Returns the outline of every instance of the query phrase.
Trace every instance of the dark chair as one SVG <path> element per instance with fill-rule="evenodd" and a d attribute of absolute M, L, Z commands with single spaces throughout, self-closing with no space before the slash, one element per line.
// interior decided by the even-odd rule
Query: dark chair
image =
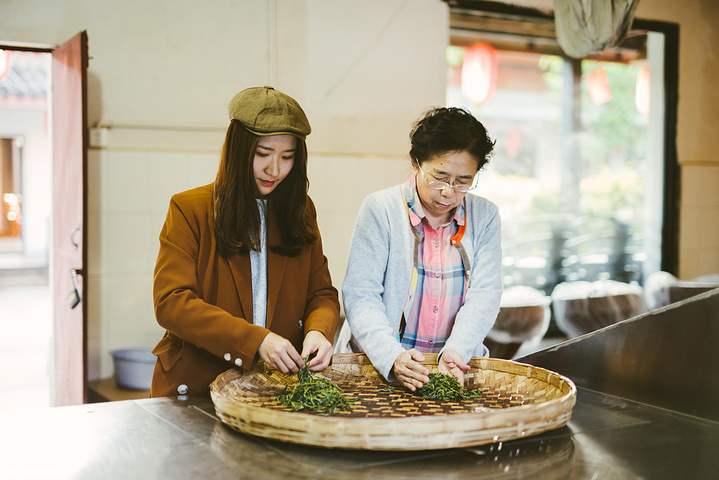
<path fill-rule="evenodd" d="M 548 330 L 551 314 L 550 305 L 551 299 L 538 290 L 527 286 L 516 286 L 505 289 L 502 296 L 499 313 L 494 325 L 488 334 L 484 342 L 492 358 L 512 359 L 523 344 L 539 344 Z"/>
<path fill-rule="evenodd" d="M 639 285 L 623 283 L 610 280 L 591 282 L 581 281 L 560 283 L 552 293 L 552 307 L 554 318 L 559 329 L 571 338 L 580 336 L 641 314 L 647 311 L 643 289 Z"/>
<path fill-rule="evenodd" d="M 680 280 L 668 272 L 661 271 L 652 273 L 648 276 L 645 285 L 646 298 L 648 308 L 652 310 L 677 302 L 719 287 L 719 274 L 712 274 L 703 276 L 690 280 Z"/>

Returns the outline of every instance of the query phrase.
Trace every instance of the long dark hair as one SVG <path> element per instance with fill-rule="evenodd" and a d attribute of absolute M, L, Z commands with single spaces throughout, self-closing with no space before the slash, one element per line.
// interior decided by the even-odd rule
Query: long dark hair
<path fill-rule="evenodd" d="M 248 130 L 237 119 L 232 119 L 228 128 L 213 192 L 213 225 L 219 252 L 225 259 L 236 253 L 245 253 L 251 250 L 259 251 L 261 243 L 260 216 L 256 200 L 261 197 L 255 181 L 253 167 L 255 152 L 259 138 Z M 305 140 L 298 138 L 293 167 L 287 176 L 268 196 L 268 208 L 274 210 L 280 234 L 280 244 L 268 246 L 273 252 L 287 256 L 297 255 L 304 247 L 317 241 L 319 233 L 307 194 L 308 187 L 307 170 L 307 150 Z"/>

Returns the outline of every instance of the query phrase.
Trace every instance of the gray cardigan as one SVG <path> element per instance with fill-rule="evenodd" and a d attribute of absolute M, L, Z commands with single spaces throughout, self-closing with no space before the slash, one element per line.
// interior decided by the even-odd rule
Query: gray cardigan
<path fill-rule="evenodd" d="M 413 267 L 413 257 L 416 238 L 410 225 L 400 185 L 371 194 L 362 203 L 354 229 L 347 272 L 342 289 L 344 307 L 351 334 L 378 371 L 389 381 L 396 380 L 392 371 L 395 360 L 404 350 L 397 338 L 405 305 L 413 299 L 410 289 Z M 464 303 L 457 314 L 450 336 L 439 354 L 450 348 L 456 350 L 466 362 L 472 356 L 485 355 L 483 341 L 496 319 L 502 294 L 500 221 L 497 207 L 486 199 L 468 193 L 466 200 L 466 231 L 458 247 L 471 266 L 465 265 L 465 273 L 469 280 Z M 349 339 L 348 332 L 338 340 L 337 351 L 343 351 L 342 338 Z"/>

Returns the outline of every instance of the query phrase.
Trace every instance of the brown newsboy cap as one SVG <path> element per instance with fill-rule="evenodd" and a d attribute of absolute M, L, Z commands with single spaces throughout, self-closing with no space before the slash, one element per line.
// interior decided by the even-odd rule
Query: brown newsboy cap
<path fill-rule="evenodd" d="M 303 138 L 310 134 L 311 128 L 308 119 L 300 106 L 294 99 L 270 86 L 246 88 L 235 95 L 228 105 L 229 117 L 238 120 L 249 130 L 254 134 L 262 136 L 282 134 L 290 134 Z"/>

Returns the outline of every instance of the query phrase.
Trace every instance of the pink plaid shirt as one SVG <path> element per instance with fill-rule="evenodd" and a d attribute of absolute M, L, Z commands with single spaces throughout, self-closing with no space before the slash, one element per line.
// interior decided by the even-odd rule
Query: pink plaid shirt
<path fill-rule="evenodd" d="M 413 285 L 414 294 L 412 303 L 405 308 L 404 332 L 400 333 L 402 346 L 407 349 L 414 348 L 422 352 L 440 352 L 451 332 L 457 312 L 463 304 L 466 287 L 465 274 L 459 250 L 451 244 L 450 239 L 457 233 L 459 226 L 465 224 L 465 206 L 464 201 L 456 209 L 449 221 L 437 229 L 432 228 L 427 220 L 416 191 L 415 176 L 402 186 L 407 202 L 409 221 L 416 237 L 421 239 L 415 245 L 415 275 L 416 281 Z"/>

